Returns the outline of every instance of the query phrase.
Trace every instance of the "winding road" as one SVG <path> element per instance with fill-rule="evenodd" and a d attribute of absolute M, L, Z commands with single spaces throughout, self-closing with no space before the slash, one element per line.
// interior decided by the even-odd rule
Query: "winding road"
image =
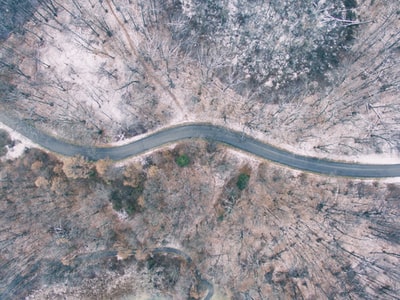
<path fill-rule="evenodd" d="M 31 126 L 26 122 L 9 117 L 4 113 L 0 111 L 0 121 L 25 136 L 32 141 L 49 150 L 67 156 L 81 155 L 93 160 L 97 160 L 107 158 L 114 160 L 119 160 L 134 156 L 164 145 L 186 139 L 197 138 L 205 139 L 219 142 L 285 166 L 305 171 L 335 176 L 340 176 L 360 178 L 377 178 L 400 177 L 400 164 L 367 164 L 347 163 L 309 157 L 298 155 L 272 146 L 262 142 L 248 135 L 222 127 L 208 124 L 189 124 L 181 125 L 164 129 L 151 134 L 138 140 L 125 145 L 112 147 L 91 147 L 72 144 L 48 135 Z"/>

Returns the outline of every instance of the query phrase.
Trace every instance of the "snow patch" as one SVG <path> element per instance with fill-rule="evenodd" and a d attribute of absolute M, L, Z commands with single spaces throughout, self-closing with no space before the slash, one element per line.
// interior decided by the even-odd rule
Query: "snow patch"
<path fill-rule="evenodd" d="M 23 155 L 23 154 L 27 148 L 41 148 L 39 145 L 34 143 L 30 140 L 16 131 L 11 128 L 0 122 L 0 129 L 2 129 L 8 132 L 11 138 L 14 142 L 14 146 L 12 147 L 8 147 L 7 151 L 8 150 L 6 155 L 0 158 L 2 160 L 13 160 Z"/>

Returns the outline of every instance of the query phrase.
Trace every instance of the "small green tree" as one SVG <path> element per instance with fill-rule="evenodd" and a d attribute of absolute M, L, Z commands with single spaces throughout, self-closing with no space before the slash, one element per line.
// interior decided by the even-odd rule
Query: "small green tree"
<path fill-rule="evenodd" d="M 250 180 L 250 175 L 243 173 L 242 172 L 239 176 L 236 184 L 239 190 L 243 190 L 248 186 L 249 178 Z"/>
<path fill-rule="evenodd" d="M 179 156 L 175 160 L 179 167 L 184 167 L 188 165 L 189 165 L 190 161 L 189 157 L 185 154 L 183 154 Z"/>

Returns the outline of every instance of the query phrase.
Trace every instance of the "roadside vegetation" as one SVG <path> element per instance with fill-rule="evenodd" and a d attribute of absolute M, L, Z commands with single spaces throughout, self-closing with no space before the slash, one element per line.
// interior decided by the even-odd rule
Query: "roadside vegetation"
<path fill-rule="evenodd" d="M 176 163 L 177 163 L 179 167 L 185 167 L 189 165 L 190 163 L 190 158 L 185 154 L 181 154 L 183 155 L 179 155 L 176 159 Z"/>
<path fill-rule="evenodd" d="M 239 190 L 243 190 L 248 186 L 249 178 L 250 180 L 250 175 L 243 173 L 241 173 L 238 178 L 236 184 Z"/>
<path fill-rule="evenodd" d="M 179 256 L 163 253 L 152 255 L 150 249 L 167 246 L 180 249 L 191 256 L 198 273 L 218 288 L 217 292 L 229 299 L 264 299 L 273 294 L 286 298 L 329 298 L 335 296 L 341 298 L 394 299 L 398 292 L 398 273 L 399 257 L 393 254 L 399 249 L 399 221 L 398 200 L 400 196 L 399 184 L 310 175 L 246 157 L 226 148 L 203 141 L 191 141 L 158 151 L 123 165 L 107 161 L 91 162 L 75 160 L 94 173 L 85 177 L 64 171 L 70 159 L 61 159 L 33 148 L 14 161 L 0 162 L 0 217 L 2 229 L 0 234 L 2 258 L 6 263 L 1 270 L 0 295 L 2 299 L 22 298 L 31 295 L 29 299 L 57 298 L 60 294 L 75 298 L 140 296 L 144 293 L 155 296 L 171 295 L 175 298 L 202 299 L 207 291 L 201 284 L 199 277 Z M 176 153 L 189 153 L 192 162 L 182 169 L 176 162 Z"/>

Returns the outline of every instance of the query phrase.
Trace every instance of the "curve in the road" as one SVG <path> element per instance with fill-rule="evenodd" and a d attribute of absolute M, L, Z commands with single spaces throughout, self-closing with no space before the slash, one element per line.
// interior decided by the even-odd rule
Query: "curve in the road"
<path fill-rule="evenodd" d="M 97 160 L 107 158 L 114 160 L 119 160 L 140 154 L 163 145 L 181 140 L 193 138 L 201 138 L 216 141 L 247 152 L 268 160 L 297 169 L 305 171 L 337 176 L 341 176 L 361 178 L 373 178 L 400 177 L 400 164 L 386 164 L 382 165 L 347 163 L 297 155 L 264 143 L 254 138 L 239 132 L 222 127 L 208 124 L 188 124 L 164 129 L 149 135 L 141 139 L 122 146 L 110 147 L 90 147 L 72 144 L 52 137 L 40 131 L 24 122 L 0 113 L 0 121 L 14 129 L 34 142 L 51 151 L 68 156 L 81 155 L 93 160 Z"/>

